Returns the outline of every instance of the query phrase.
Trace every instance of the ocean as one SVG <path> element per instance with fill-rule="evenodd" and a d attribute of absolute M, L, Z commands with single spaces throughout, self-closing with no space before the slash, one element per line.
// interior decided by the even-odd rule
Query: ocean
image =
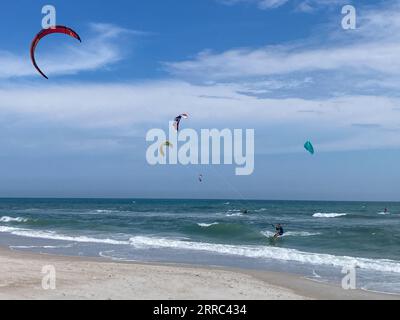
<path fill-rule="evenodd" d="M 344 276 L 343 268 L 356 266 L 357 288 L 367 290 L 400 294 L 400 203 L 346 202 L 266 201 L 201 200 L 90 199 L 0 199 L 0 245 L 9 247 L 14 250 L 23 250 L 41 253 L 77 256 L 102 257 L 110 260 L 173 263 L 177 263 L 288 272 L 300 275 L 316 281 L 334 283 L 340 285 Z M 274 230 L 272 225 L 281 222 L 286 233 L 280 240 L 273 240 Z"/>

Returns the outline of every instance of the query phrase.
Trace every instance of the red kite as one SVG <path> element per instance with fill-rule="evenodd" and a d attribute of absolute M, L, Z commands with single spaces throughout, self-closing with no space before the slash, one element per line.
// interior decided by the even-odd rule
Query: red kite
<path fill-rule="evenodd" d="M 32 63 L 37 70 L 44 78 L 48 79 L 48 78 L 41 70 L 38 66 L 35 59 L 35 51 L 37 46 L 41 39 L 47 36 L 48 35 L 56 33 L 65 34 L 74 38 L 82 42 L 80 37 L 75 31 L 70 28 L 63 26 L 55 26 L 57 27 L 47 29 L 43 29 L 42 31 L 37 34 L 32 43 L 30 51 Z"/>

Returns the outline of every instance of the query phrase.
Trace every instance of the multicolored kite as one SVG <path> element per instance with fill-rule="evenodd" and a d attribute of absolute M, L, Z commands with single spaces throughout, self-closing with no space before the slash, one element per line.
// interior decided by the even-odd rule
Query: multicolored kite
<path fill-rule="evenodd" d="M 189 117 L 190 116 L 186 113 L 182 113 L 184 114 L 181 114 L 175 118 L 174 123 L 173 125 L 176 130 L 179 131 L 179 129 L 180 123 L 182 119 L 188 119 Z"/>

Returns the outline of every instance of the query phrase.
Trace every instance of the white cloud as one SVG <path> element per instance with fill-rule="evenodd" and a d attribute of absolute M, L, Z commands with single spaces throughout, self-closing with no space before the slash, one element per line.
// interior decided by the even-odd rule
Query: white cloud
<path fill-rule="evenodd" d="M 285 81 L 277 79 L 262 80 L 258 81 L 240 82 L 224 83 L 234 88 L 235 88 L 236 92 L 255 95 L 262 95 L 267 94 L 274 93 L 279 90 L 280 92 L 297 89 L 301 89 L 302 87 L 307 86 L 313 83 L 313 78 L 307 77 L 299 80 L 294 79 L 292 80 L 285 80 Z"/>
<path fill-rule="evenodd" d="M 144 33 L 124 29 L 110 24 L 91 24 L 88 36 L 83 38 L 83 42 L 80 43 L 73 39 L 66 38 L 65 44 L 58 48 L 52 47 L 51 50 L 44 52 L 40 50 L 40 44 L 37 50 L 37 61 L 41 69 L 50 76 L 70 74 L 74 74 L 85 71 L 91 71 L 104 68 L 121 60 L 124 53 L 116 40 L 124 35 L 139 35 Z M 16 78 L 33 76 L 37 76 L 37 72 L 32 65 L 30 59 L 24 54 L 19 55 L 0 50 L 0 79 Z M 45 43 L 49 46 L 49 41 Z M 59 41 L 54 43 L 59 45 Z"/>
<path fill-rule="evenodd" d="M 398 121 L 400 99 L 375 96 L 354 96 L 325 99 L 301 99 L 297 98 L 285 99 L 262 99 L 239 93 L 236 85 L 224 84 L 216 84 L 212 86 L 201 86 L 178 81 L 165 81 L 142 84 L 89 84 L 85 83 L 67 84 L 61 86 L 30 85 L 0 88 L 0 118 L 46 123 L 50 126 L 70 127 L 76 129 L 97 132 L 107 129 L 122 134 L 130 130 L 148 127 L 167 127 L 168 121 L 181 112 L 188 112 L 192 115 L 189 124 L 205 128 L 218 124 L 224 127 L 266 128 L 279 126 L 280 130 L 296 138 L 294 128 L 310 128 L 322 136 L 328 134 L 333 137 L 329 143 L 320 143 L 319 150 L 329 151 L 341 149 L 356 149 L 400 146 L 400 140 L 395 138 L 400 128 Z M 283 145 L 282 151 L 291 150 L 289 145 Z M 372 130 L 378 130 L 379 134 L 370 137 Z M 362 128 L 373 124 L 374 128 Z M 80 135 L 78 140 L 85 136 Z"/>
<path fill-rule="evenodd" d="M 362 92 L 378 94 L 380 89 L 386 89 L 385 94 L 390 90 L 394 91 L 399 89 L 400 69 L 400 5 L 391 3 L 390 5 L 368 8 L 360 7 L 358 11 L 358 30 L 342 30 L 339 19 L 319 30 L 318 34 L 302 41 L 272 46 L 267 46 L 255 48 L 236 48 L 217 53 L 208 50 L 199 53 L 194 59 L 165 63 L 166 69 L 175 76 L 182 77 L 189 81 L 207 81 L 212 80 L 216 82 L 259 83 L 276 81 L 290 83 L 295 79 L 304 78 L 319 79 L 319 91 L 314 90 L 314 94 L 325 94 L 330 96 L 340 94 L 356 94 Z M 302 93 L 294 90 L 294 95 Z"/>
<path fill-rule="evenodd" d="M 288 2 L 288 0 L 259 0 L 258 6 L 262 9 L 267 9 L 280 7 L 281 6 Z"/>
<path fill-rule="evenodd" d="M 301 1 L 296 1 L 296 7 L 299 11 L 306 12 L 313 12 L 317 10 L 322 8 L 333 7 L 337 7 L 341 5 L 350 4 L 352 3 L 352 1 L 346 0 L 303 0 Z"/>
<path fill-rule="evenodd" d="M 288 2 L 290 0 L 219 0 L 219 2 L 229 5 L 232 5 L 240 3 L 253 3 L 257 5 L 260 9 L 264 9 L 264 10 L 268 9 L 272 9 L 280 7 Z"/>
<path fill-rule="evenodd" d="M 229 5 L 232 5 L 242 3 L 248 3 L 257 5 L 260 9 L 264 10 L 268 10 L 282 7 L 284 5 L 290 3 L 296 8 L 301 11 L 306 12 L 312 12 L 320 8 L 325 7 L 331 7 L 343 4 L 349 4 L 350 0 L 216 0 L 222 3 Z"/>
<path fill-rule="evenodd" d="M 215 79 L 224 79 L 246 77 L 253 77 L 288 74 L 298 72 L 335 71 L 342 69 L 347 72 L 350 68 L 359 72 L 374 71 L 397 75 L 400 65 L 400 44 L 396 43 L 363 43 L 347 46 L 340 46 L 328 48 L 314 49 L 282 47 L 267 47 L 259 49 L 239 49 L 231 50 L 218 54 L 202 53 L 194 60 L 167 64 L 168 70 L 175 74 L 182 75 L 188 74 L 200 77 L 206 75 Z"/>

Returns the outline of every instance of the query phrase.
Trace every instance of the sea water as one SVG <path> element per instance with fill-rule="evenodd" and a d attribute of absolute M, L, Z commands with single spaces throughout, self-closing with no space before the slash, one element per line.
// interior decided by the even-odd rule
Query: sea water
<path fill-rule="evenodd" d="M 42 253 L 78 256 L 99 256 L 109 259 L 123 261 L 161 262 L 246 268 L 247 269 L 291 272 L 319 281 L 325 281 L 340 285 L 343 277 L 342 269 L 356 265 L 357 287 L 362 289 L 400 294 L 400 203 L 346 202 L 257 201 L 207 200 L 83 199 L 0 199 L 0 244 L 15 250 L 25 250 Z M 273 239 L 274 231 L 273 224 L 282 223 L 286 234 L 278 240 Z"/>

